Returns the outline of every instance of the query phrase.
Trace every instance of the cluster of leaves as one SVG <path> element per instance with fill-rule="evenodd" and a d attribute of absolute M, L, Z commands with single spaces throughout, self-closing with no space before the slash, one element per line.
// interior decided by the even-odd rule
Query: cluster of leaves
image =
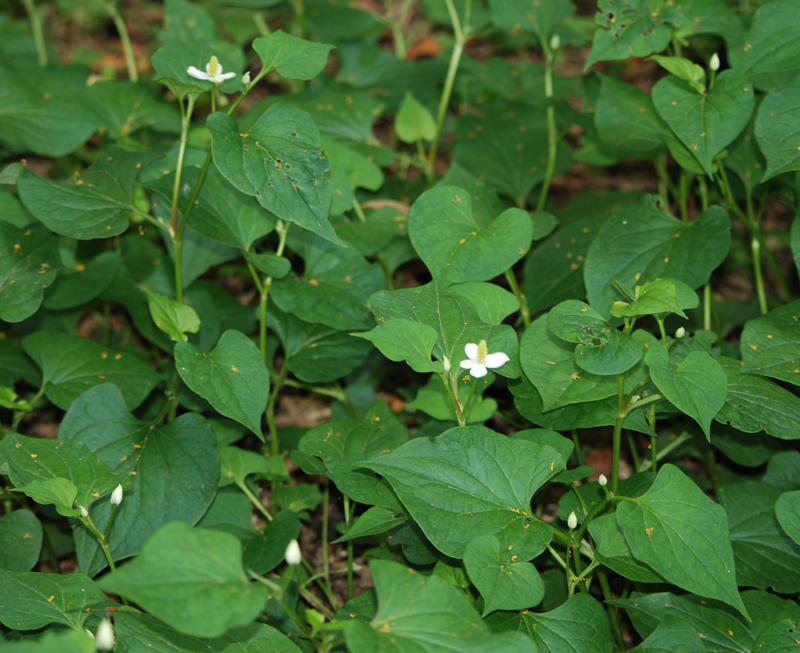
<path fill-rule="evenodd" d="M 104 3 L 127 54 L 130 81 L 97 80 L 84 65 L 54 65 L 34 2 L 25 2 L 31 24 L 0 13 L 0 347 L 0 476 L 5 511 L 0 521 L 0 634 L 7 650 L 68 653 L 95 650 L 90 634 L 112 615 L 119 651 L 612 651 L 635 639 L 638 651 L 782 651 L 796 648 L 800 608 L 800 420 L 800 304 L 767 242 L 764 215 L 797 210 L 800 181 L 800 30 L 795 0 L 768 0 L 743 13 L 726 0 L 599 0 L 595 17 L 576 16 L 572 0 L 424 0 L 417 16 L 448 45 L 441 59 L 412 61 L 405 57 L 412 0 L 390 3 L 381 16 L 337 0 L 238 0 L 208 8 L 186 0 L 167 0 L 148 79 L 140 81 L 124 22 L 113 2 Z M 549 193 L 552 179 L 574 167 L 612 168 L 631 159 L 653 168 L 659 194 L 583 193 L 558 210 Z M 649 57 L 661 76 L 649 94 L 608 72 L 567 77 L 555 73 L 566 50 L 588 53 L 587 64 Z M 333 399 L 330 422 L 306 429 L 276 425 L 278 397 L 311 393 Z M 331 485 L 340 493 L 344 517 L 335 545 L 347 550 L 347 601 L 341 606 L 331 582 L 328 533 Z M 284 553 L 319 509 L 324 516 L 319 566 L 284 563 Z M 732 302 L 713 293 L 712 274 L 751 266 L 756 300 Z M 610 479 L 585 464 L 582 435 L 601 426 L 612 440 Z M 370 569 L 375 589 L 353 592 L 355 547 Z M 481 364 L 488 350 L 509 358 L 486 375 L 461 369 L 466 358 Z M 218 84 L 191 74 L 213 58 L 232 76 Z M 57 438 L 34 437 L 37 418 L 59 422 Z M 478 38 L 495 53 L 483 62 L 464 54 Z M 800 217 L 788 236 L 794 265 L 800 264 Z M 414 399 L 396 412 L 379 396 L 386 391 Z M 765 263 L 784 299 L 767 299 Z M 437 157 L 445 132 L 454 133 L 454 147 Z M 60 559 L 78 564 L 74 573 L 56 573 Z M 378 45 L 389 28 L 395 53 Z M 380 118 L 388 135 L 380 140 L 372 129 Z M 633 473 L 620 473 L 624 454 Z"/>

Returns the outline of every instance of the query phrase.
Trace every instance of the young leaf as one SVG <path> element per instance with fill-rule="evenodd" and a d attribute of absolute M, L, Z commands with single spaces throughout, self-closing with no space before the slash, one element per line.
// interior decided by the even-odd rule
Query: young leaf
<path fill-rule="evenodd" d="M 683 309 L 696 308 L 699 304 L 699 299 L 695 291 L 683 282 L 672 279 L 658 279 L 635 287 L 635 298 L 630 303 L 622 302 L 615 302 L 610 311 L 615 317 L 637 317 L 643 315 L 655 315 L 661 313 L 674 313 L 686 319 Z"/>
<path fill-rule="evenodd" d="M 491 325 L 500 325 L 504 319 L 519 310 L 519 302 L 514 294 L 495 284 L 486 282 L 465 282 L 450 286 L 450 291 L 468 300 L 477 311 L 480 319 L 484 322 Z"/>
<path fill-rule="evenodd" d="M 494 219 L 479 221 L 473 216 L 471 197 L 462 188 L 444 186 L 435 188 L 426 192 L 414 203 L 409 212 L 409 234 L 412 243 L 430 270 L 434 278 L 439 278 L 447 284 L 469 281 L 488 281 L 511 267 L 528 251 L 532 238 L 532 222 L 527 213 L 517 208 L 508 209 Z"/>
<path fill-rule="evenodd" d="M 283 78 L 309 80 L 318 75 L 327 64 L 329 53 L 335 46 L 322 43 L 313 43 L 278 30 L 265 37 L 256 38 L 251 45 L 262 61 L 263 71 L 276 70 Z"/>
<path fill-rule="evenodd" d="M 358 517 L 352 527 L 344 535 L 331 543 L 339 543 L 353 540 L 360 537 L 365 537 L 384 533 L 408 521 L 408 517 L 403 512 L 393 509 L 377 506 L 373 506 Z"/>
<path fill-rule="evenodd" d="M 145 288 L 144 291 L 147 295 L 151 315 L 157 327 L 168 334 L 174 342 L 184 342 L 188 340 L 185 332 L 197 333 L 200 327 L 200 320 L 195 310 L 189 306 L 179 303 L 168 297 Z"/>
<path fill-rule="evenodd" d="M 431 376 L 425 385 L 420 388 L 412 401 L 406 403 L 406 407 L 413 410 L 421 410 L 435 419 L 444 422 L 455 423 L 456 415 L 452 399 L 447 387 L 439 377 Z M 466 424 L 482 424 L 492 417 L 498 408 L 496 400 L 484 396 L 484 392 L 488 386 L 489 382 L 488 377 L 483 379 L 472 379 L 466 375 L 458 379 L 459 395 L 464 402 L 465 398 L 473 394 L 472 399 L 464 417 Z"/>
<path fill-rule="evenodd" d="M 466 570 L 484 600 L 483 617 L 497 610 L 514 610 L 527 609 L 538 605 L 544 597 L 545 589 L 541 577 L 535 567 L 530 562 L 516 562 L 517 556 L 501 549 L 501 543 L 494 535 L 486 534 L 474 538 L 467 543 L 463 559 Z"/>
<path fill-rule="evenodd" d="M 647 565 L 665 579 L 692 593 L 722 601 L 732 606 L 749 619 L 747 612 L 738 591 L 727 519 L 724 509 L 706 496 L 692 481 L 673 465 L 667 464 L 662 467 L 655 481 L 648 492 L 640 497 L 621 502 L 617 509 L 616 518 L 634 557 Z"/>
<path fill-rule="evenodd" d="M 539 527 L 529 516 L 529 501 L 534 492 L 550 478 L 563 469 L 563 459 L 553 448 L 521 440 L 510 440 L 482 426 L 452 428 L 435 439 L 415 439 L 389 453 L 361 464 L 385 476 L 411 515 L 434 545 L 445 554 L 457 558 L 463 557 L 467 543 L 476 536 L 486 534 L 496 535 L 506 549 L 510 545 L 520 561 L 527 561 L 542 551 L 552 536 L 551 531 Z"/>
<path fill-rule="evenodd" d="M 161 379 L 160 375 L 135 355 L 106 348 L 91 340 L 55 331 L 42 330 L 32 333 L 23 340 L 23 349 L 37 364 L 42 371 L 45 393 L 49 400 L 64 410 L 87 389 L 105 383 L 114 383 L 121 391 L 127 405 L 132 411 L 142 403 Z"/>
<path fill-rule="evenodd" d="M 653 102 L 658 112 L 682 142 L 697 159 L 708 176 L 713 178 L 713 161 L 717 154 L 733 141 L 749 122 L 755 103 L 754 89 L 748 79 L 734 70 L 727 70 L 719 74 L 712 89 L 708 92 L 694 88 L 693 84 L 673 75 L 665 77 L 656 84 L 652 91 Z"/>
<path fill-rule="evenodd" d="M 18 228 L 9 223 L 0 222 L 0 319 L 9 322 L 20 322 L 37 311 L 42 301 L 44 290 L 52 284 L 61 265 L 57 239 L 43 228 L 35 226 Z"/>
<path fill-rule="evenodd" d="M 395 119 L 395 130 L 399 139 L 404 142 L 412 144 L 420 140 L 432 141 L 435 136 L 436 126 L 433 115 L 428 108 L 421 104 L 411 93 L 407 92 Z"/>
<path fill-rule="evenodd" d="M 181 633 L 203 637 L 218 637 L 230 628 L 249 624 L 261 611 L 267 599 L 267 589 L 261 585 L 249 583 L 242 567 L 240 542 L 230 534 L 192 527 L 182 522 L 172 522 L 160 529 L 146 544 L 136 559 L 104 577 L 99 584 L 103 589 L 125 596 L 147 610 L 158 614 L 161 619 Z"/>
<path fill-rule="evenodd" d="M 307 114 L 287 101 L 271 107 L 243 133 L 233 118 L 218 112 L 208 118 L 207 125 L 212 135 L 212 146 L 215 164 L 224 177 L 243 193 L 257 198 L 260 204 L 281 219 L 294 223 L 344 247 L 327 219 L 332 193 L 330 183 L 325 175 L 330 169 L 330 165 L 321 148 L 321 138 L 318 128 Z"/>
<path fill-rule="evenodd" d="M 356 333 L 351 335 L 369 340 L 389 359 L 395 361 L 405 361 L 415 371 L 421 373 L 435 372 L 442 373 L 444 368 L 441 361 L 431 361 L 431 352 L 437 341 L 437 333 L 433 328 L 421 323 L 397 318 L 379 325 L 371 331 L 364 333 Z"/>
<path fill-rule="evenodd" d="M 176 366 L 181 377 L 192 390 L 207 400 L 220 413 L 247 426 L 263 441 L 261 419 L 267 404 L 269 388 L 269 375 L 260 352 L 250 339 L 239 331 L 229 330 L 224 333 L 214 350 L 205 355 L 187 342 L 178 342 L 175 347 Z"/>
<path fill-rule="evenodd" d="M 697 421 L 710 442 L 710 428 L 711 422 L 724 406 L 727 394 L 727 380 L 722 366 L 711 356 L 703 352 L 693 351 L 675 368 L 671 368 L 669 353 L 664 347 L 655 346 L 649 349 L 645 357 L 645 363 L 648 367 L 653 382 L 664 397 L 682 411 Z"/>
<path fill-rule="evenodd" d="M 796 385 L 800 385 L 800 354 L 797 349 L 800 338 L 800 301 L 795 301 L 775 309 L 763 316 L 749 321 L 745 324 L 740 341 L 741 352 L 744 365 L 741 372 L 770 377 Z"/>
<path fill-rule="evenodd" d="M 685 58 L 676 56 L 664 56 L 654 55 L 650 58 L 655 61 L 670 73 L 681 79 L 687 81 L 697 92 L 701 94 L 705 93 L 706 74 L 705 69 Z"/>

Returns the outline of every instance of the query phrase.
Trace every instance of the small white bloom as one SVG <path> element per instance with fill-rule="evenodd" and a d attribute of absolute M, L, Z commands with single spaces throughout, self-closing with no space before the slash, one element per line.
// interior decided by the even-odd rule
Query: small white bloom
<path fill-rule="evenodd" d="M 554 34 L 551 39 L 550 42 L 550 49 L 554 51 L 559 49 L 560 47 L 560 38 L 558 34 Z"/>
<path fill-rule="evenodd" d="M 685 336 L 686 332 L 686 331 L 684 327 L 680 327 L 676 330 L 675 334 L 675 338 L 677 339 L 681 339 Z"/>
<path fill-rule="evenodd" d="M 720 64 L 720 60 L 718 54 L 714 53 L 711 57 L 709 63 L 709 69 L 715 72 L 719 70 Z"/>
<path fill-rule="evenodd" d="M 488 347 L 485 340 L 481 340 L 479 344 L 470 343 L 465 346 L 466 360 L 461 361 L 460 366 L 463 369 L 470 370 L 470 374 L 474 377 L 479 378 L 487 375 L 489 369 L 495 369 L 501 367 L 510 360 L 509 356 L 502 352 L 488 353 Z"/>
<path fill-rule="evenodd" d="M 572 530 L 576 529 L 578 525 L 578 522 L 576 514 L 573 510 L 569 516 L 567 522 L 569 529 Z"/>
<path fill-rule="evenodd" d="M 248 86 L 251 82 L 251 78 L 250 71 L 247 71 L 243 74 L 242 79 L 242 83 L 244 86 Z"/>
<path fill-rule="evenodd" d="M 120 483 L 114 490 L 111 495 L 110 501 L 112 505 L 118 506 L 121 504 L 123 497 L 123 489 Z"/>
<path fill-rule="evenodd" d="M 285 555 L 285 560 L 288 565 L 298 565 L 301 563 L 302 557 L 301 551 L 298 543 L 296 539 L 292 539 L 286 548 Z"/>
<path fill-rule="evenodd" d="M 88 519 L 89 514 L 88 510 L 83 506 L 79 504 L 79 510 L 82 518 L 86 519 L 87 517 Z"/>
<path fill-rule="evenodd" d="M 192 66 L 187 69 L 188 74 L 198 79 L 203 80 L 210 81 L 216 84 L 220 84 L 227 79 L 235 77 L 237 73 L 223 73 L 223 68 L 216 56 L 212 56 L 208 64 L 206 64 L 206 73 Z"/>
<path fill-rule="evenodd" d="M 606 476 L 603 474 L 601 474 L 598 479 L 598 481 L 599 485 L 603 487 L 607 485 L 608 481 Z"/>
<path fill-rule="evenodd" d="M 114 632 L 112 624 L 108 619 L 103 619 L 99 625 L 95 637 L 95 643 L 97 650 L 112 650 L 114 647 Z"/>

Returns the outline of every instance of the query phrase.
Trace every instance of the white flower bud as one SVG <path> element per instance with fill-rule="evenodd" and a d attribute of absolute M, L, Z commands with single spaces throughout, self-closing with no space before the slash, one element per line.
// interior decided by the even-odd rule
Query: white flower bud
<path fill-rule="evenodd" d="M 242 82 L 244 86 L 248 86 L 250 84 L 251 80 L 250 71 L 248 71 L 243 74 L 242 78 Z"/>
<path fill-rule="evenodd" d="M 680 327 L 676 330 L 675 334 L 675 338 L 677 339 L 681 339 L 686 335 L 686 331 L 684 327 Z"/>
<path fill-rule="evenodd" d="M 576 529 L 578 525 L 578 522 L 576 514 L 573 510 L 569 516 L 567 522 L 569 529 L 572 530 Z"/>
<path fill-rule="evenodd" d="M 709 69 L 714 72 L 718 71 L 720 67 L 720 60 L 718 54 L 714 53 L 711 57 L 709 63 Z"/>
<path fill-rule="evenodd" d="M 95 637 L 95 643 L 97 650 L 112 650 L 114 647 L 114 632 L 112 624 L 108 619 L 103 619 L 99 625 Z"/>
<path fill-rule="evenodd" d="M 598 478 L 598 482 L 600 486 L 604 487 L 606 486 L 608 482 L 607 477 L 603 474 L 601 474 Z"/>
<path fill-rule="evenodd" d="M 560 47 L 560 38 L 558 34 L 554 34 L 551 39 L 550 42 L 550 49 L 554 51 L 559 49 Z"/>
<path fill-rule="evenodd" d="M 443 361 L 444 373 L 446 374 L 450 372 L 451 368 L 451 363 L 450 359 L 446 356 L 443 357 Z"/>
<path fill-rule="evenodd" d="M 123 489 L 120 483 L 114 490 L 111 495 L 110 501 L 112 505 L 118 506 L 121 504 L 123 497 Z"/>
<path fill-rule="evenodd" d="M 79 508 L 81 516 L 81 517 L 85 519 L 88 518 L 89 514 L 88 510 L 83 506 L 79 504 Z"/>
<path fill-rule="evenodd" d="M 292 539 L 286 548 L 285 555 L 285 560 L 288 565 L 298 565 L 301 563 L 302 557 L 301 551 L 298 543 L 296 539 Z"/>

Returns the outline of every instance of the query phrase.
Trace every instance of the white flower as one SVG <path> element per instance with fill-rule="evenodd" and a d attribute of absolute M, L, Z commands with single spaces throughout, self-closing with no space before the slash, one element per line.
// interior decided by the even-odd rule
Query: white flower
<path fill-rule="evenodd" d="M 223 68 L 216 56 L 212 56 L 208 64 L 206 64 L 206 72 L 203 72 L 191 65 L 187 70 L 188 74 L 198 79 L 210 81 L 216 84 L 220 84 L 227 79 L 235 77 L 236 73 L 232 72 L 223 74 Z"/>
<path fill-rule="evenodd" d="M 572 530 L 576 529 L 578 525 L 578 522 L 576 514 L 573 510 L 569 516 L 567 522 L 569 529 Z"/>
<path fill-rule="evenodd" d="M 599 485 L 603 487 L 607 485 L 608 481 L 606 476 L 604 474 L 600 474 L 598 481 Z"/>
<path fill-rule="evenodd" d="M 720 64 L 720 60 L 718 54 L 714 53 L 710 59 L 709 64 L 709 69 L 715 72 L 719 70 Z"/>
<path fill-rule="evenodd" d="M 292 539 L 286 548 L 285 555 L 285 560 L 288 565 L 298 565 L 301 563 L 302 557 L 301 551 L 298 543 L 296 539 Z"/>
<path fill-rule="evenodd" d="M 114 647 L 114 631 L 112 625 L 108 619 L 103 619 L 99 625 L 95 637 L 95 645 L 98 650 L 112 650 Z"/>
<path fill-rule="evenodd" d="M 470 374 L 474 377 L 479 378 L 484 376 L 488 373 L 488 369 L 493 369 L 501 367 L 510 360 L 508 355 L 502 352 L 496 352 L 489 355 L 486 340 L 481 340 L 479 344 L 470 343 L 465 346 L 466 360 L 461 361 L 460 366 L 463 369 L 470 370 Z"/>
<path fill-rule="evenodd" d="M 112 505 L 117 506 L 121 504 L 123 497 L 123 489 L 120 483 L 114 490 L 111 495 L 110 501 Z"/>

